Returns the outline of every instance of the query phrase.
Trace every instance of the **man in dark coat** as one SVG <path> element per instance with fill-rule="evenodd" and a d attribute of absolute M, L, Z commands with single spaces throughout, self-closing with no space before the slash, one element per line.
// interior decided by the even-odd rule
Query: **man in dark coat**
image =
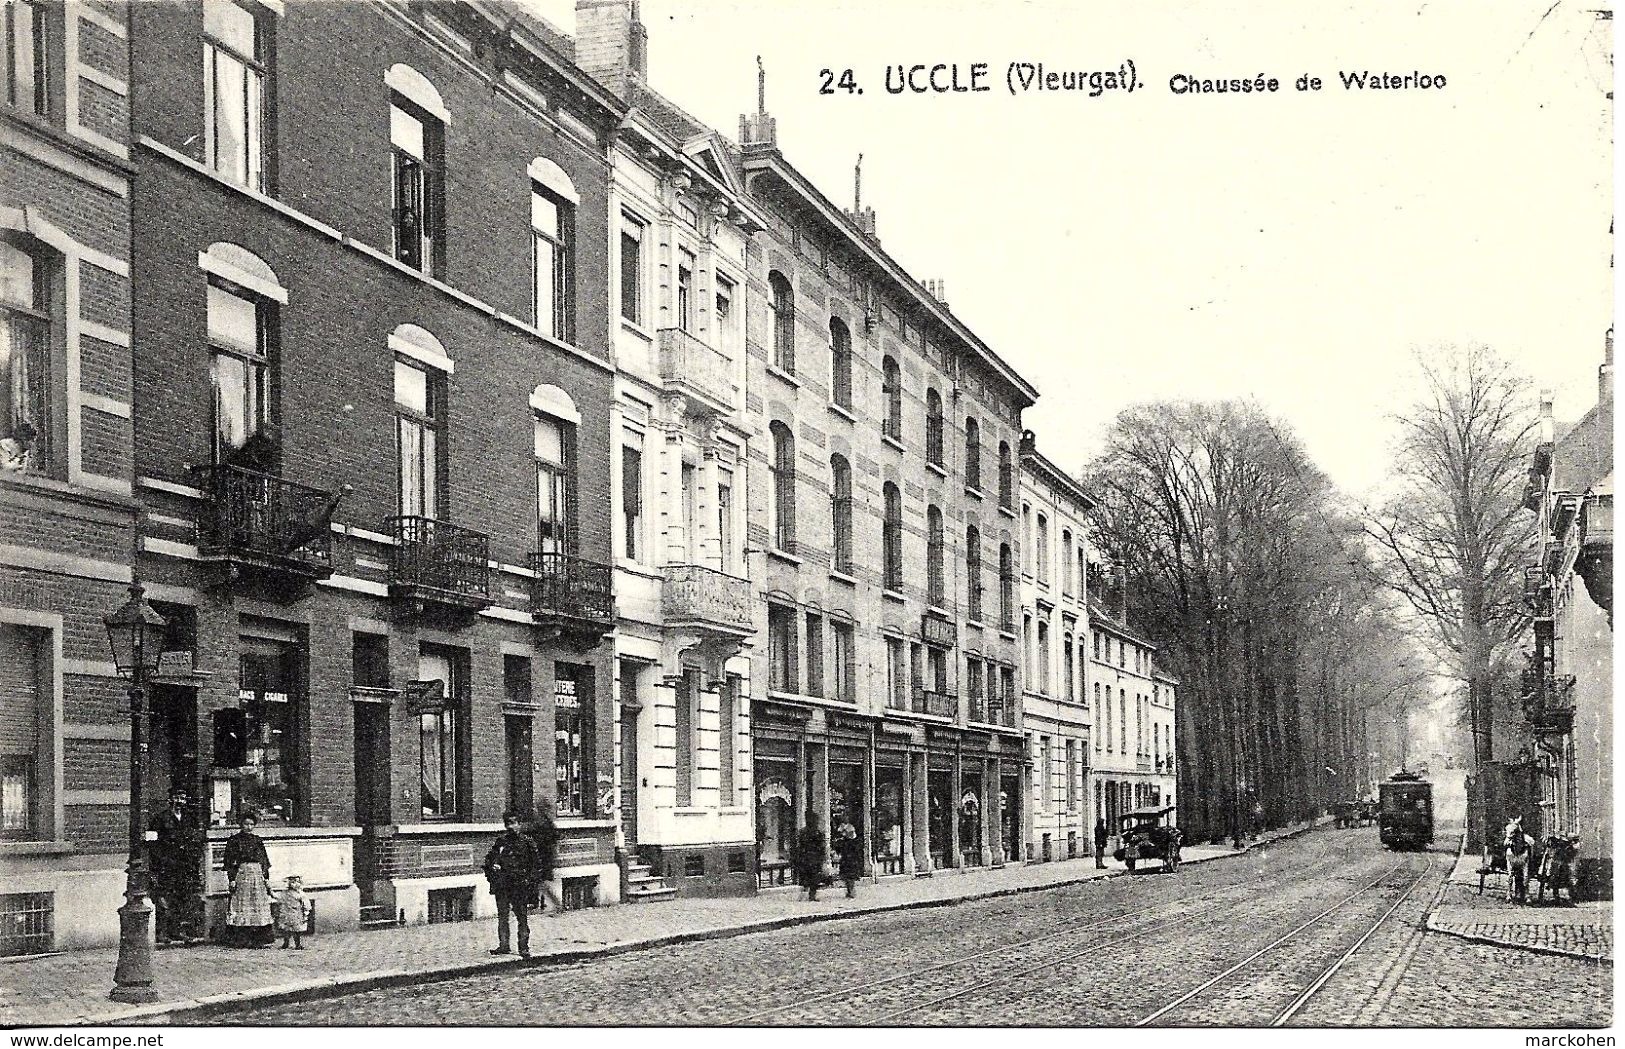
<path fill-rule="evenodd" d="M 156 912 L 155 934 L 157 942 L 184 941 L 193 916 L 193 899 L 196 895 L 201 855 L 200 843 L 186 812 L 187 796 L 184 790 L 175 787 L 170 793 L 169 807 L 153 816 L 149 823 L 149 867 L 152 875 L 153 899 Z"/>
<path fill-rule="evenodd" d="M 498 914 L 498 946 L 489 953 L 496 955 L 509 955 L 509 914 L 512 913 L 518 932 L 518 952 L 521 957 L 529 957 L 529 937 L 528 908 L 535 891 L 538 867 L 537 851 L 532 839 L 521 831 L 522 815 L 510 811 L 503 815 L 505 830 L 496 840 L 485 858 L 484 868 L 491 892 L 496 898 Z"/>
<path fill-rule="evenodd" d="M 798 833 L 792 857 L 792 864 L 798 883 L 806 889 L 808 901 L 816 901 L 816 895 L 822 881 L 824 868 L 828 858 L 828 848 L 816 812 L 808 811 L 806 824 Z"/>
<path fill-rule="evenodd" d="M 1094 842 L 1095 864 L 1097 868 L 1105 868 L 1105 851 L 1109 837 L 1104 820 L 1099 819 L 1094 830 Z"/>

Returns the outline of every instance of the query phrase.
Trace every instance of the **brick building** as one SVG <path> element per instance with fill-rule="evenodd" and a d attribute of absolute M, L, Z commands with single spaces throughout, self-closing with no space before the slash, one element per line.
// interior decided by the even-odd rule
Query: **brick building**
<path fill-rule="evenodd" d="M 754 829 L 750 804 L 750 660 L 740 653 L 755 630 L 745 569 L 745 481 L 749 432 L 745 416 L 745 296 L 749 235 L 761 225 L 718 135 L 648 87 L 644 30 L 630 0 L 582 0 L 576 7 L 576 62 L 631 106 L 613 150 L 610 210 L 615 257 L 611 294 L 617 373 L 613 418 L 615 499 L 617 771 L 623 847 L 638 858 L 628 871 L 629 896 L 742 894 L 754 891 Z"/>
<path fill-rule="evenodd" d="M 274 878 L 301 873 L 322 926 L 449 920 L 494 909 L 478 866 L 505 810 L 556 801 L 561 836 L 558 877 L 568 903 L 613 902 L 621 885 L 614 857 L 610 532 L 612 370 L 608 324 L 608 144 L 625 106 L 566 61 L 567 40 L 497 4 L 211 2 L 132 6 L 135 246 L 136 493 L 143 507 L 138 570 L 170 623 L 170 663 L 155 696 L 152 796 L 176 782 L 191 786 L 212 845 L 206 887 L 211 920 L 224 906 L 220 846 L 240 810 L 261 812 Z"/>
<path fill-rule="evenodd" d="M 1038 450 L 1032 431 L 1026 431 L 1020 445 L 1022 547 L 1026 554 L 1022 562 L 1023 716 L 1032 751 L 1033 785 L 1031 815 L 1035 859 L 1066 859 L 1093 853 L 1093 819 L 1089 798 L 1090 758 L 1090 709 L 1087 693 L 1089 626 L 1088 616 L 1086 518 L 1096 502 L 1062 469 Z"/>
<path fill-rule="evenodd" d="M 135 509 L 132 499 L 128 65 L 126 10 L 118 4 L 18 2 L 0 9 L 7 45 L 0 52 L 0 413 L 0 735 L 0 954 L 23 954 L 108 941 L 116 936 L 127 851 L 129 711 L 112 663 L 103 618 L 126 600 Z"/>
<path fill-rule="evenodd" d="M 852 823 L 875 875 L 1002 862 L 1025 855 L 1027 758 L 1022 736 L 1016 618 L 1016 455 L 1021 413 L 1037 393 L 931 293 L 880 248 L 872 209 L 841 210 L 781 154 L 760 83 L 757 114 L 741 120 L 740 170 L 769 227 L 752 239 L 748 299 L 746 411 L 753 428 L 747 555 L 755 603 L 751 717 L 756 825 L 764 880 L 777 880 L 797 830 L 810 812 L 825 826 Z"/>

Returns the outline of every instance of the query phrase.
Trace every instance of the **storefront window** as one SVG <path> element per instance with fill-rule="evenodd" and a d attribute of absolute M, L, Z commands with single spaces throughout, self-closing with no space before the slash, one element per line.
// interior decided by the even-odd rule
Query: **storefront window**
<path fill-rule="evenodd" d="M 294 647 L 281 642 L 244 637 L 240 662 L 238 706 L 214 711 L 214 767 L 212 775 L 211 825 L 228 826 L 243 812 L 256 812 L 263 826 L 295 822 L 300 790 L 296 753 Z"/>
<path fill-rule="evenodd" d="M 561 815 L 592 816 L 596 802 L 593 769 L 593 734 L 590 668 L 579 668 L 571 664 L 557 663 L 555 667 L 555 751 L 557 812 Z"/>
<path fill-rule="evenodd" d="M 767 760 L 758 757 L 758 766 L 760 770 L 757 788 L 757 834 L 763 862 L 788 862 L 796 832 L 795 820 L 794 763 Z"/>
<path fill-rule="evenodd" d="M 903 769 L 877 766 L 875 773 L 875 804 L 874 815 L 875 825 L 872 847 L 874 858 L 879 861 L 900 860 L 903 844 Z"/>

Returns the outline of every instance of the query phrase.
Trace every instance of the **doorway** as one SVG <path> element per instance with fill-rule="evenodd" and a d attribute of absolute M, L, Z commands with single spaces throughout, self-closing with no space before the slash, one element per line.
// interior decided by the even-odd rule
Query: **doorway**
<path fill-rule="evenodd" d="M 927 783 L 928 825 L 928 849 L 934 869 L 950 866 L 955 803 L 952 792 L 953 778 L 951 770 L 928 770 Z"/>
<path fill-rule="evenodd" d="M 635 848 L 638 838 L 638 811 L 640 776 L 638 753 L 638 718 L 641 708 L 623 706 L 620 715 L 620 749 L 621 781 L 620 818 L 624 840 L 629 849 Z"/>

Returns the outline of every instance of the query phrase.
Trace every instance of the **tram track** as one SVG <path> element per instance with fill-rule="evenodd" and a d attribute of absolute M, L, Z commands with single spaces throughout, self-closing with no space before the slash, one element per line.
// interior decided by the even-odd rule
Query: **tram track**
<path fill-rule="evenodd" d="M 934 979 L 949 969 L 972 969 L 999 956 L 1053 946 L 1056 939 L 1086 934 L 1137 919 L 1133 929 L 1117 937 L 1093 942 L 1080 949 L 1049 956 L 1036 965 L 998 971 L 994 976 L 924 1000 L 915 1000 L 844 1022 L 875 1027 L 985 990 L 994 986 L 1060 966 L 1125 943 L 1215 917 L 1215 910 L 1201 905 L 1240 892 L 1240 898 L 1220 906 L 1219 914 L 1251 901 L 1259 892 L 1303 878 L 1302 866 L 1288 875 L 1273 875 L 1262 882 L 1254 875 L 1246 875 L 1216 888 L 1144 908 L 1131 908 L 1081 924 L 1086 919 L 1069 919 L 1040 932 L 952 958 L 858 986 L 842 987 L 727 1021 L 730 1025 L 751 1026 L 830 1001 L 845 1004 L 922 979 Z M 1342 858 L 1329 856 L 1329 843 L 1322 843 L 1306 870 L 1340 866 Z M 1146 921 L 1148 915 L 1177 911 L 1187 904 L 1195 904 L 1189 913 Z"/>
<path fill-rule="evenodd" d="M 1248 981 L 1261 982 L 1251 971 L 1259 961 L 1272 957 L 1281 958 L 1284 948 L 1315 946 L 1306 936 L 1313 930 L 1322 929 L 1324 923 L 1340 914 L 1347 914 L 1352 905 L 1383 885 L 1395 874 L 1406 868 L 1402 862 L 1389 868 L 1379 876 L 1207 980 L 1135 1022 L 1134 1027 L 1150 1026 L 1208 996 L 1217 988 L 1221 991 L 1235 987 L 1235 977 L 1246 974 Z M 1276 1010 L 1267 1026 L 1283 1026 L 1301 1011 L 1386 922 L 1434 868 L 1434 857 L 1429 853 L 1423 869 L 1407 881 L 1396 897 L 1364 930 L 1354 943 L 1340 950 L 1328 965 L 1321 966 L 1314 978 L 1283 1007 Z"/>

